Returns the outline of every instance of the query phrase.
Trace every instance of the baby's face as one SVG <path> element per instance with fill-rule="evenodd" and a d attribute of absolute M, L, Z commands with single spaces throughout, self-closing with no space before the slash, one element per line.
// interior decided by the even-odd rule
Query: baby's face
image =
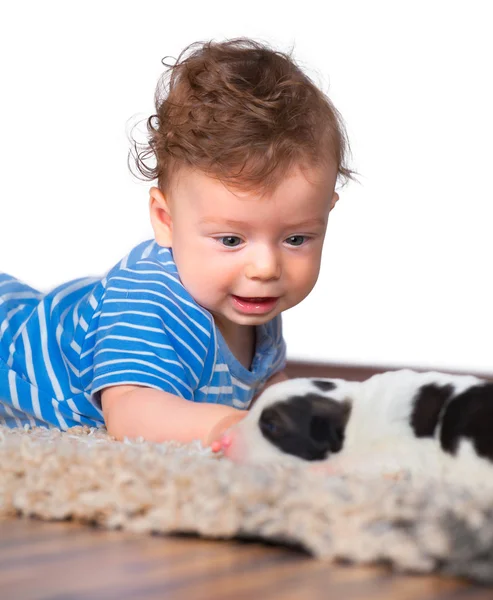
<path fill-rule="evenodd" d="M 220 330 L 226 334 L 238 325 L 258 325 L 269 321 L 278 314 L 296 305 L 307 296 L 314 286 L 318 276 L 323 244 L 329 212 L 338 197 L 334 192 L 336 173 L 335 167 L 332 173 L 311 171 L 305 173 L 297 168 L 271 195 L 237 191 L 227 188 L 220 182 L 198 171 L 188 170 L 180 172 L 169 202 L 172 221 L 172 249 L 180 277 L 185 287 L 198 303 L 212 313 Z"/>

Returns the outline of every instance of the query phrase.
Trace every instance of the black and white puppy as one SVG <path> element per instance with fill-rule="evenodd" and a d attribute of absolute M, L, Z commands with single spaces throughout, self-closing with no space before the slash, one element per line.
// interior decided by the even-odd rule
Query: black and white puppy
<path fill-rule="evenodd" d="M 233 427 L 224 438 L 223 451 L 228 458 L 243 463 L 260 463 L 284 460 L 310 461 L 339 467 L 339 472 L 374 469 L 393 472 L 408 468 L 412 471 L 441 470 L 449 466 L 455 469 L 459 462 L 468 472 L 478 466 L 487 466 L 489 476 L 493 475 L 493 383 L 473 376 L 453 375 L 435 372 L 420 373 L 410 370 L 398 370 L 376 375 L 361 383 L 335 379 L 301 378 L 288 380 L 271 386 L 258 398 L 246 418 Z"/>

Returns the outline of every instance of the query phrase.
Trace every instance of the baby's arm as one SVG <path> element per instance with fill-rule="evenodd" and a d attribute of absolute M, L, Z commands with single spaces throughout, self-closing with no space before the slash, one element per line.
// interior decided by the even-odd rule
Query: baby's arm
<path fill-rule="evenodd" d="M 106 426 L 109 434 L 120 440 L 126 437 L 132 439 L 141 436 L 147 441 L 160 442 L 173 440 L 184 443 L 199 439 L 205 447 L 220 438 L 221 434 L 231 426 L 245 417 L 248 412 L 219 404 L 196 403 L 166 392 L 151 388 L 129 385 L 107 387 L 101 391 L 101 401 Z"/>

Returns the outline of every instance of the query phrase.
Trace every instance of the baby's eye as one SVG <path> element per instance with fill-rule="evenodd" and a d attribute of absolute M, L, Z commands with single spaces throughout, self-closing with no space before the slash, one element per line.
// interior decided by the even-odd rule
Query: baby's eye
<path fill-rule="evenodd" d="M 286 239 L 286 241 L 289 245 L 296 246 L 301 246 L 306 240 L 306 236 L 300 235 L 294 235 Z"/>
<path fill-rule="evenodd" d="M 241 239 L 237 236 L 226 236 L 218 239 L 220 240 L 220 241 L 224 246 L 229 247 L 235 247 L 241 244 Z"/>

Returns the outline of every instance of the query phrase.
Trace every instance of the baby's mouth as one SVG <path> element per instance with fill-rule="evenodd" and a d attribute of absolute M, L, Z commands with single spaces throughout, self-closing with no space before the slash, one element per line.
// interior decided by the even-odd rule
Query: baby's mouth
<path fill-rule="evenodd" d="M 279 297 L 243 297 L 232 295 L 233 305 L 235 309 L 242 313 L 255 314 L 262 314 L 270 312 L 276 305 L 278 301 Z"/>
<path fill-rule="evenodd" d="M 252 302 L 260 302 L 269 301 L 277 298 L 275 297 L 247 297 L 235 296 L 235 297 L 245 301 Z"/>

